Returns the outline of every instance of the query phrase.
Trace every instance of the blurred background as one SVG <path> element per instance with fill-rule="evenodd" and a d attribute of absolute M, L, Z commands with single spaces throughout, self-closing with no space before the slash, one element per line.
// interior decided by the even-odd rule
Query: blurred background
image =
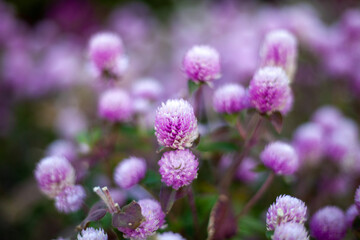
<path fill-rule="evenodd" d="M 300 124 L 309 121 L 315 110 L 324 105 L 334 105 L 346 116 L 358 124 L 360 115 L 360 2 L 355 0 L 299 1 L 230 1 L 149 0 L 145 1 L 81 0 L 0 0 L 0 230 L 2 239 L 54 239 L 73 231 L 85 216 L 84 212 L 67 215 L 58 213 L 51 202 L 38 191 L 33 175 L 36 164 L 49 150 L 49 145 L 59 138 L 81 145 L 81 134 L 86 133 L 87 141 L 97 135 L 94 126 L 100 125 L 96 113 L 96 95 L 102 87 L 93 76 L 89 67 L 86 49 L 90 36 L 98 31 L 109 30 L 117 32 L 122 38 L 129 58 L 129 67 L 122 80 L 123 86 L 130 89 L 135 80 L 149 77 L 157 79 L 166 90 L 153 106 L 148 108 L 149 112 L 161 101 L 171 96 L 181 96 L 186 89 L 186 82 L 180 68 L 182 58 L 187 49 L 196 44 L 210 44 L 220 51 L 223 71 L 222 79 L 216 85 L 226 82 L 236 82 L 247 85 L 256 69 L 259 47 L 265 33 L 272 29 L 284 28 L 294 33 L 299 41 L 298 67 L 293 86 L 295 101 L 293 110 L 286 118 L 281 138 L 291 139 L 294 131 Z M 326 201 L 346 207 L 351 203 L 354 190 L 360 181 L 356 177 L 349 183 L 340 180 L 339 187 L 343 192 L 334 191 Z M 155 155 L 156 143 L 152 133 L 151 114 L 147 113 L 141 123 L 148 131 L 148 136 L 135 138 L 131 144 L 135 145 L 144 140 L 143 155 Z M 255 235 L 250 239 L 263 239 L 264 223 L 249 217 L 245 227 L 240 228 L 241 236 Z M 277 181 L 263 203 L 263 210 L 281 193 L 290 193 L 294 191 L 291 186 Z M 184 215 L 172 227 L 190 240 L 193 233 L 192 227 L 184 224 L 192 216 Z M 108 181 L 95 173 L 102 168 L 97 166 L 83 182 L 89 194 L 93 185 Z M 213 195 L 198 201 L 205 208 L 200 210 L 206 216 L 215 199 Z M 126 146 L 122 157 L 136 151 L 133 146 Z M 134 129 L 128 128 L 123 139 L 132 138 Z M 200 188 L 205 191 L 210 188 L 205 181 Z M 89 204 L 97 201 L 94 195 Z M 211 89 L 206 94 L 211 95 Z M 151 175 L 148 179 L 151 184 Z"/>

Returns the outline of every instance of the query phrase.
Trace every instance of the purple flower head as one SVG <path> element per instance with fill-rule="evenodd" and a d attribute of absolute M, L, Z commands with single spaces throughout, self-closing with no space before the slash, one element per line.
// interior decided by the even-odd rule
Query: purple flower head
<path fill-rule="evenodd" d="M 130 238 L 136 240 L 145 240 L 164 224 L 165 220 L 165 215 L 161 208 L 160 204 L 156 201 L 151 199 L 143 199 L 138 202 L 141 208 L 141 214 L 145 217 L 145 221 L 141 223 L 139 227 L 135 229 L 123 228 L 117 228 L 124 233 L 124 238 Z"/>
<path fill-rule="evenodd" d="M 359 186 L 356 191 L 355 193 L 354 202 L 360 214 L 360 186 Z"/>
<path fill-rule="evenodd" d="M 181 234 L 171 232 L 163 232 L 165 233 L 157 234 L 157 240 L 187 240 L 180 235 Z"/>
<path fill-rule="evenodd" d="M 195 46 L 190 49 L 186 54 L 183 60 L 183 68 L 188 78 L 196 82 L 210 82 L 220 77 L 220 73 L 221 69 L 220 64 L 220 57 L 218 52 L 212 47 L 203 45 L 198 45 L 200 46 Z"/>
<path fill-rule="evenodd" d="M 340 240 L 344 238 L 346 233 L 346 223 L 345 216 L 342 210 L 337 207 L 333 206 L 326 206 L 315 213 L 312 218 L 310 223 L 311 235 L 318 240 Z"/>
<path fill-rule="evenodd" d="M 194 140 L 196 140 L 199 134 L 198 131 L 197 120 L 195 116 L 193 108 L 190 103 L 185 100 L 181 99 L 171 99 L 162 104 L 157 110 L 155 118 L 155 134 L 160 145 L 168 147 L 175 149 L 183 149 L 186 147 L 191 147 Z"/>
<path fill-rule="evenodd" d="M 77 150 L 73 143 L 71 141 L 65 140 L 56 140 L 49 145 L 46 151 L 46 155 L 49 156 L 57 156 L 64 157 L 71 162 L 76 159 L 77 154 Z"/>
<path fill-rule="evenodd" d="M 74 138 L 80 133 L 86 130 L 87 128 L 87 122 L 86 118 L 82 112 L 80 112 L 78 108 L 74 107 L 67 107 L 62 109 L 61 109 L 58 114 L 56 123 L 56 127 L 60 135 L 64 136 L 66 138 Z"/>
<path fill-rule="evenodd" d="M 291 89 L 289 85 L 289 80 L 285 73 L 281 68 L 277 67 L 266 67 L 257 71 L 251 81 L 249 87 L 249 98 L 250 104 L 254 107 L 261 113 L 265 113 L 270 114 L 276 111 L 281 111 L 285 109 L 291 96 Z"/>
<path fill-rule="evenodd" d="M 220 87 L 215 91 L 213 99 L 213 105 L 215 110 L 220 113 L 224 113 L 231 114 L 239 112 L 244 109 L 248 107 L 247 99 L 247 95 L 245 90 L 241 85 L 237 84 L 227 84 Z"/>
<path fill-rule="evenodd" d="M 66 186 L 73 185 L 75 181 L 75 173 L 74 169 L 70 163 L 64 157 L 54 156 L 49 156 L 51 157 L 46 157 L 41 160 L 37 165 L 35 172 L 35 177 L 37 181 L 39 187 L 42 192 L 52 198 L 59 194 Z"/>
<path fill-rule="evenodd" d="M 318 124 L 314 123 L 307 123 L 298 127 L 294 134 L 293 141 L 293 145 L 298 155 L 301 160 L 308 160 L 311 162 L 315 161 L 316 163 L 320 159 L 323 153 L 323 130 Z"/>
<path fill-rule="evenodd" d="M 299 166 L 299 162 L 298 157 L 293 147 L 286 143 L 279 141 L 271 143 L 265 147 L 265 148 L 261 153 L 260 157 L 265 166 L 273 170 L 276 174 L 281 175 L 290 175 L 297 171 Z"/>
<path fill-rule="evenodd" d="M 86 195 L 85 191 L 83 187 L 79 185 L 76 185 L 72 186 L 68 186 L 64 188 L 62 192 L 55 197 L 55 205 L 59 212 L 70 213 L 70 212 L 74 212 L 80 209 L 82 205 L 83 201 L 86 196 Z"/>
<path fill-rule="evenodd" d="M 131 157 L 127 159 L 125 159 L 118 164 L 115 170 L 114 175 L 114 179 L 117 184 L 121 187 L 125 189 L 129 189 L 130 188 L 136 184 L 143 178 L 144 178 L 146 171 L 146 164 L 145 160 L 140 158 L 135 157 Z"/>
<path fill-rule="evenodd" d="M 287 98 L 285 105 L 282 109 L 279 110 L 282 115 L 285 116 L 292 110 L 294 102 L 294 95 L 292 91 L 290 91 L 290 93 L 288 97 Z"/>
<path fill-rule="evenodd" d="M 132 88 L 132 92 L 134 96 L 140 98 L 154 101 L 159 99 L 163 91 L 163 87 L 162 86 L 159 82 L 154 79 L 150 78 L 144 78 L 134 83 L 134 84 Z"/>
<path fill-rule="evenodd" d="M 198 165 L 199 165 L 198 161 L 191 151 L 187 149 L 183 150 L 180 150 L 165 152 L 162 157 L 159 161 L 158 164 L 160 167 L 159 171 L 162 177 L 161 181 L 165 183 L 166 185 L 171 187 L 177 190 L 182 187 L 188 185 L 197 177 Z"/>
<path fill-rule="evenodd" d="M 290 222 L 304 224 L 307 219 L 307 208 L 304 202 L 296 198 L 292 197 L 288 195 L 284 195 L 277 197 L 276 202 L 272 204 L 269 208 L 267 212 L 266 218 L 267 230 L 271 231 L 275 229 L 282 224 Z"/>
<path fill-rule="evenodd" d="M 332 132 L 335 128 L 336 129 L 342 119 L 342 115 L 339 111 L 339 110 L 332 106 L 326 106 L 319 108 L 314 114 L 312 120 L 324 129 L 324 134 L 328 134 Z"/>
<path fill-rule="evenodd" d="M 274 234 L 272 239 L 275 240 L 309 240 L 308 232 L 307 231 L 303 224 L 301 224 L 294 222 L 289 222 L 280 225 L 275 229 Z"/>
<path fill-rule="evenodd" d="M 255 181 L 258 177 L 259 175 L 258 173 L 254 171 L 257 165 L 257 162 L 253 159 L 248 157 L 244 159 L 238 168 L 236 174 L 236 178 L 242 181 L 247 182 L 251 182 Z"/>
<path fill-rule="evenodd" d="M 82 232 L 77 235 L 77 240 L 107 240 L 108 238 L 107 234 L 105 233 L 103 229 L 95 229 L 91 227 L 89 227 L 85 229 L 81 231 Z"/>
<path fill-rule="evenodd" d="M 111 89 L 104 92 L 100 97 L 98 107 L 98 112 L 100 117 L 109 120 L 107 121 L 115 122 L 120 121 L 118 122 L 128 121 L 131 117 L 133 112 L 133 108 L 131 99 L 128 94 L 124 90 L 115 88 L 116 89 Z"/>
<path fill-rule="evenodd" d="M 354 204 L 350 206 L 347 210 L 345 214 L 347 228 L 350 229 L 352 228 L 353 222 L 355 219 L 359 214 L 359 212 L 356 205 Z"/>
<path fill-rule="evenodd" d="M 114 33 L 108 32 L 101 32 L 103 33 L 98 33 L 91 37 L 89 44 L 89 52 L 90 58 L 96 67 L 100 71 L 108 70 L 112 68 L 116 62 L 119 56 L 123 55 L 123 44 L 121 38 Z"/>
<path fill-rule="evenodd" d="M 297 50 L 297 42 L 295 36 L 289 32 L 285 30 L 273 30 L 266 35 L 260 53 L 261 67 L 270 66 L 275 66 L 282 67 L 286 73 L 290 80 L 292 79 L 296 68 Z"/>

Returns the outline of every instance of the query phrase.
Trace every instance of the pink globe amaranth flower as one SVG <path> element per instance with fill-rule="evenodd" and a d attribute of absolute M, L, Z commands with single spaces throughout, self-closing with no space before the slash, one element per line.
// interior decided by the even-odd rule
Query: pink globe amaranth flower
<path fill-rule="evenodd" d="M 248 107 L 248 102 L 247 95 L 245 90 L 242 85 L 236 84 L 227 84 L 220 87 L 215 91 L 213 99 L 213 105 L 216 112 L 222 113 L 233 114 L 245 109 Z"/>
<path fill-rule="evenodd" d="M 323 128 L 324 134 L 328 134 L 332 132 L 333 130 L 337 128 L 340 123 L 342 119 L 342 115 L 337 108 L 336 108 L 332 106 L 325 106 L 320 108 L 314 113 L 314 114 L 312 118 L 313 121 Z"/>
<path fill-rule="evenodd" d="M 360 186 L 359 186 L 356 191 L 355 193 L 354 200 L 355 205 L 357 208 L 360 214 Z"/>
<path fill-rule="evenodd" d="M 297 51 L 297 40 L 293 34 L 285 30 L 273 30 L 266 35 L 260 53 L 260 63 L 261 67 L 270 66 L 277 66 L 283 68 L 290 80 L 291 81 L 294 75 L 296 69 Z"/>
<path fill-rule="evenodd" d="M 193 108 L 190 103 L 182 99 L 171 99 L 162 104 L 157 110 L 155 118 L 155 134 L 160 145 L 168 147 L 175 149 L 183 149 L 186 147 L 191 147 L 194 140 L 198 138 L 199 133 L 198 132 L 197 120 L 195 116 Z"/>
<path fill-rule="evenodd" d="M 337 207 L 333 206 L 326 206 L 315 213 L 312 218 L 310 223 L 311 235 L 318 240 L 341 240 L 345 237 L 346 231 L 346 223 L 345 216 L 342 210 Z"/>
<path fill-rule="evenodd" d="M 301 224 L 293 222 L 289 222 L 280 225 L 275 229 L 274 234 L 272 238 L 274 240 L 309 240 L 308 232 L 307 231 L 303 224 Z"/>
<path fill-rule="evenodd" d="M 357 216 L 359 216 L 359 212 L 356 205 L 354 204 L 350 206 L 347 210 L 345 214 L 346 224 L 346 225 L 348 229 L 352 229 L 352 226 L 354 221 Z"/>
<path fill-rule="evenodd" d="M 90 58 L 96 67 L 100 72 L 102 71 L 111 69 L 115 64 L 119 56 L 123 55 L 123 44 L 121 38 L 114 33 L 108 32 L 101 32 L 103 33 L 98 33 L 92 36 L 89 43 L 89 52 Z"/>
<path fill-rule="evenodd" d="M 57 156 L 64 157 L 71 162 L 75 160 L 77 156 L 77 150 L 73 143 L 71 141 L 65 140 L 56 140 L 49 145 L 46 151 L 46 155 L 49 156 Z"/>
<path fill-rule="evenodd" d="M 221 69 L 220 64 L 220 57 L 218 52 L 213 48 L 209 46 L 203 45 L 198 45 L 200 46 L 195 46 L 190 49 L 186 54 L 183 60 L 183 69 L 186 74 L 188 78 L 196 82 L 210 82 L 220 77 L 220 73 Z"/>
<path fill-rule="evenodd" d="M 157 240 L 187 240 L 180 235 L 181 234 L 171 232 L 163 232 L 165 233 L 157 234 Z"/>
<path fill-rule="evenodd" d="M 105 233 L 103 229 L 95 229 L 91 227 L 89 227 L 85 229 L 81 231 L 82 232 L 77 235 L 77 240 L 107 240 L 108 238 L 107 234 Z"/>
<path fill-rule="evenodd" d="M 83 113 L 77 108 L 75 107 L 65 107 L 67 108 L 60 109 L 57 117 L 56 124 L 56 128 L 59 134 L 64 137 L 67 138 L 74 138 L 80 133 L 87 130 L 87 120 Z"/>
<path fill-rule="evenodd" d="M 295 223 L 304 224 L 307 219 L 307 208 L 304 202 L 299 199 L 292 197 L 288 195 L 284 195 L 277 197 L 276 202 L 271 205 L 268 210 L 266 216 L 266 220 L 267 230 L 272 231 L 282 224 L 290 222 Z"/>
<path fill-rule="evenodd" d="M 289 80 L 285 73 L 281 68 L 277 67 L 266 67 L 257 71 L 251 81 L 249 87 L 249 98 L 250 104 L 254 107 L 261 113 L 265 113 L 270 114 L 276 111 L 281 111 L 287 106 L 291 93 L 291 89 L 289 85 Z"/>
<path fill-rule="evenodd" d="M 140 180 L 144 178 L 146 171 L 146 163 L 144 159 L 135 157 L 131 157 L 127 159 L 125 159 L 118 164 L 115 170 L 114 175 L 114 180 L 121 188 L 128 189 L 137 184 Z"/>
<path fill-rule="evenodd" d="M 53 198 L 59 194 L 66 187 L 74 184 L 75 180 L 75 171 L 71 164 L 64 157 L 54 156 L 49 156 L 51 157 L 46 157 L 41 160 L 37 165 L 35 172 L 35 177 L 37 181 L 39 187 L 41 191 L 49 197 Z"/>
<path fill-rule="evenodd" d="M 260 157 L 264 165 L 269 168 L 273 170 L 276 174 L 281 175 L 290 175 L 297 171 L 299 166 L 299 162 L 298 157 L 293 147 L 286 143 L 279 141 L 271 143 L 265 147 L 265 149 L 261 153 Z"/>
<path fill-rule="evenodd" d="M 279 110 L 282 115 L 285 116 L 292 110 L 294 102 L 294 95 L 292 91 L 290 91 L 290 93 L 286 100 L 286 102 L 283 108 Z"/>
<path fill-rule="evenodd" d="M 128 121 L 131 117 L 133 113 L 133 107 L 131 99 L 129 95 L 123 89 L 113 88 L 115 89 L 110 89 L 102 93 L 99 100 L 98 109 L 99 116 L 102 118 L 112 122 L 121 122 Z"/>
<path fill-rule="evenodd" d="M 253 159 L 249 157 L 246 157 L 241 163 L 236 172 L 236 178 L 242 181 L 247 182 L 251 182 L 255 181 L 258 177 L 259 175 L 258 173 L 254 171 L 257 165 L 257 162 Z"/>
<path fill-rule="evenodd" d="M 83 187 L 79 185 L 75 185 L 73 186 L 68 186 L 60 193 L 55 197 L 55 205 L 59 212 L 70 213 L 70 212 L 74 212 L 80 209 L 86 196 L 86 195 L 85 191 Z"/>
<path fill-rule="evenodd" d="M 314 123 L 307 123 L 302 125 L 297 128 L 294 134 L 293 141 L 293 145 L 299 157 L 303 161 L 308 159 L 310 164 L 318 162 L 321 158 L 323 154 L 323 150 L 324 146 L 323 145 L 324 139 L 323 134 L 323 130 L 318 124 Z"/>
<path fill-rule="evenodd" d="M 159 82 L 154 79 L 150 78 L 143 78 L 135 82 L 132 88 L 132 93 L 135 97 L 143 99 L 145 99 L 153 101 L 157 100 L 160 98 L 163 91 L 163 87 Z"/>
<path fill-rule="evenodd" d="M 166 185 L 171 187 L 177 190 L 182 187 L 188 185 L 196 178 L 197 178 L 197 174 L 199 162 L 191 151 L 187 149 L 183 150 L 180 150 L 165 152 L 162 157 L 159 161 L 158 164 L 160 167 L 159 171 L 162 177 L 161 181 L 165 183 Z"/>
<path fill-rule="evenodd" d="M 141 212 L 145 219 L 145 221 L 141 223 L 139 227 L 135 229 L 123 228 L 117 228 L 124 233 L 124 238 L 128 238 L 136 240 L 144 240 L 155 233 L 155 231 L 159 229 L 165 222 L 165 215 L 161 208 L 160 204 L 156 201 L 151 199 L 143 199 L 138 202 L 141 208 Z"/>

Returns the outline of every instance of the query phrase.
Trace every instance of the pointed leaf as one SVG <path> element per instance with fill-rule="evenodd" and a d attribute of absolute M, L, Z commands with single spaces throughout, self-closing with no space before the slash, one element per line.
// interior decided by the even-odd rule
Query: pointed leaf
<path fill-rule="evenodd" d="M 171 209 L 176 199 L 176 193 L 177 191 L 171 188 L 164 185 L 162 185 L 160 192 L 160 203 L 162 208 L 165 213 L 168 213 Z"/>
<path fill-rule="evenodd" d="M 200 85 L 199 83 L 195 83 L 195 82 L 189 79 L 188 82 L 188 91 L 191 96 L 200 86 Z"/>
<path fill-rule="evenodd" d="M 279 112 L 275 112 L 269 116 L 269 119 L 271 123 L 274 127 L 277 132 L 280 133 L 281 133 L 283 125 L 283 117 L 281 113 Z"/>
<path fill-rule="evenodd" d="M 191 147 L 196 148 L 199 144 L 201 139 L 201 135 L 199 134 L 198 138 L 194 140 L 196 141 L 193 142 L 193 146 Z"/>
<path fill-rule="evenodd" d="M 224 114 L 223 117 L 227 123 L 231 126 L 235 126 L 235 125 L 237 121 L 238 115 L 236 114 Z"/>
<path fill-rule="evenodd" d="M 134 201 L 129 204 L 123 207 L 120 213 L 114 213 L 112 217 L 112 225 L 116 228 L 123 227 L 132 229 L 136 229 L 145 219 L 143 215 L 141 213 L 141 208 L 139 204 Z"/>
<path fill-rule="evenodd" d="M 101 220 L 106 214 L 108 211 L 107 207 L 101 202 L 97 202 L 97 203 L 93 205 L 93 206 L 90 210 L 86 218 L 82 221 L 80 225 L 79 225 L 76 227 L 80 230 L 86 228 L 86 227 L 90 222 L 97 221 Z"/>

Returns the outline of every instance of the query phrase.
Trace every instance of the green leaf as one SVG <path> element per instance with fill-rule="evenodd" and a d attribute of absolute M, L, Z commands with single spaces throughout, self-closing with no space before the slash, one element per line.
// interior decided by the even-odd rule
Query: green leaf
<path fill-rule="evenodd" d="M 267 239 L 271 240 L 274 233 L 274 231 L 267 231 L 265 234 Z"/>
<path fill-rule="evenodd" d="M 155 184 L 160 186 L 161 182 L 161 178 L 160 174 L 157 171 L 149 170 L 146 173 L 145 177 L 142 181 L 143 184 L 147 185 L 151 185 L 153 188 Z"/>
<path fill-rule="evenodd" d="M 188 91 L 191 96 L 196 90 L 198 90 L 198 88 L 202 85 L 199 83 L 197 83 L 189 79 L 188 82 Z"/>
<path fill-rule="evenodd" d="M 267 171 L 268 169 L 262 164 L 257 165 L 254 169 L 251 170 L 254 172 L 258 172 L 258 173 Z"/>
<path fill-rule="evenodd" d="M 223 116 L 226 122 L 231 126 L 235 126 L 238 116 L 238 114 L 224 114 Z"/>

